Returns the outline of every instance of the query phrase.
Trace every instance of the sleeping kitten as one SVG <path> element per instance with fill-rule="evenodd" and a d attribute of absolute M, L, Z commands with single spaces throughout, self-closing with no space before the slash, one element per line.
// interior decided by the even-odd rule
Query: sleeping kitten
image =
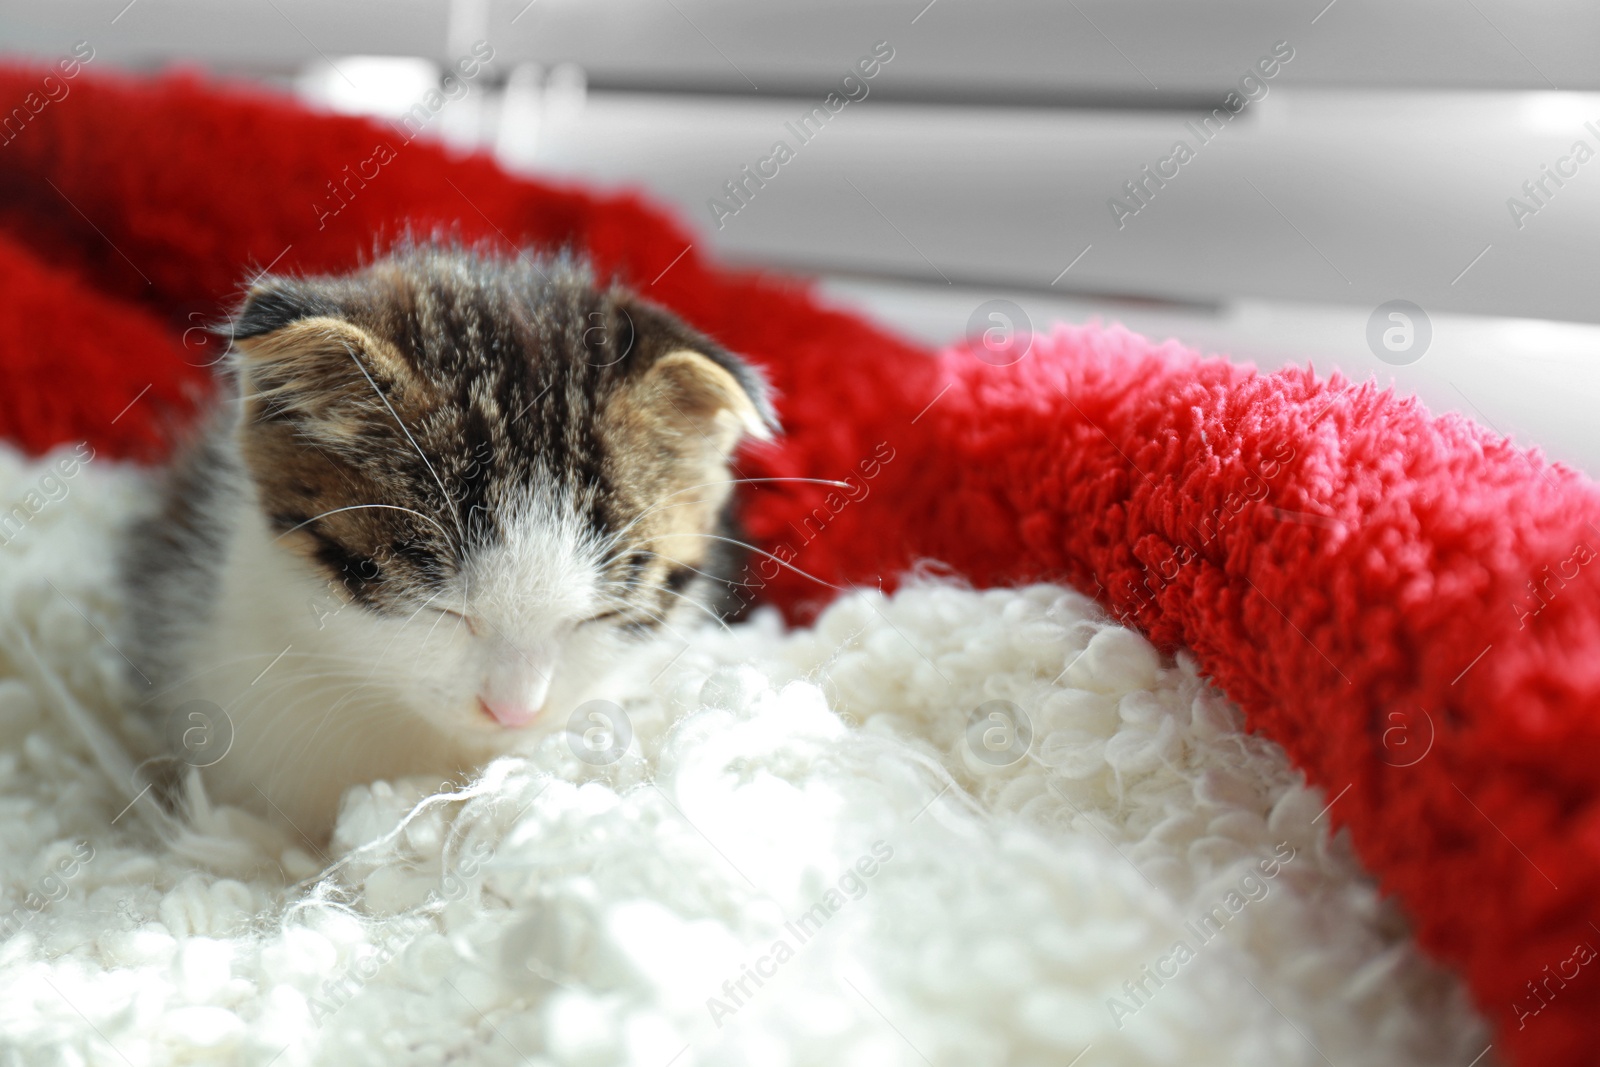
<path fill-rule="evenodd" d="M 718 608 L 736 564 L 729 527 L 731 454 L 746 437 L 769 439 L 775 422 L 762 378 L 747 365 L 658 308 L 621 289 L 602 290 L 572 261 L 509 261 L 459 249 L 408 245 L 346 278 L 268 279 L 254 286 L 232 326 L 232 349 L 221 376 L 223 403 L 196 444 L 171 469 L 160 511 L 134 529 L 122 567 L 131 610 L 125 644 L 145 706 L 188 742 L 222 743 L 184 730 L 229 730 L 220 759 L 199 759 L 208 796 L 287 821 L 315 843 L 328 837 L 344 789 L 385 777 L 468 773 L 531 732 L 560 727 L 632 641 Z"/>

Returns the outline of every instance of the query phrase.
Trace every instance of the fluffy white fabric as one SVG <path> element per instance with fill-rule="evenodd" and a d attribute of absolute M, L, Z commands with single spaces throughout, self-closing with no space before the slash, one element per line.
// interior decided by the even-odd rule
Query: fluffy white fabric
<path fill-rule="evenodd" d="M 138 501 L 135 476 L 97 459 L 0 551 L 0 935 L 0 1064 L 246 1064 L 825 1065 L 1468 1064 L 1489 1042 L 1456 981 L 1425 961 L 1321 812 L 1329 800 L 1304 786 L 1276 746 L 1241 732 L 1240 714 L 1181 657 L 1173 664 L 1076 594 L 1056 587 L 980 592 L 925 579 L 895 596 L 847 595 L 810 628 L 786 632 L 774 616 L 648 649 L 616 685 L 634 735 L 628 753 L 608 766 L 591 766 L 574 734 L 554 734 L 526 759 L 501 759 L 468 788 L 415 806 L 439 783 L 377 784 L 348 793 L 330 857 L 308 857 L 237 813 L 216 811 L 176 844 L 154 832 L 149 798 L 125 811 L 134 790 L 90 757 L 74 708 L 130 745 L 147 739 L 120 714 L 122 660 L 109 641 L 119 609 L 110 574 L 116 524 Z M 995 699 L 1023 708 L 1034 734 L 1026 757 L 1003 767 L 1004 726 L 973 711 Z M 8 508 L 36 487 L 44 468 L 1 454 L 0 481 Z M 1194 923 L 1215 907 L 1222 933 L 1203 939 Z"/>

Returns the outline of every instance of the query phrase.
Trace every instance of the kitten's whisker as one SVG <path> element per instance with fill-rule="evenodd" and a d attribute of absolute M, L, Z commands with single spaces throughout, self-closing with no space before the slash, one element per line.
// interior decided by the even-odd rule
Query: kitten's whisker
<path fill-rule="evenodd" d="M 369 671 L 346 668 L 303 671 L 294 673 L 286 672 L 282 675 L 241 690 L 228 699 L 224 710 L 238 709 L 253 701 L 258 703 L 267 701 L 286 690 L 308 681 L 336 681 L 342 679 L 364 684 L 370 679 Z"/>
<path fill-rule="evenodd" d="M 241 692 L 224 707 L 224 714 L 229 715 L 248 710 L 253 717 L 260 713 L 270 717 L 285 697 L 296 701 L 316 695 L 307 687 L 307 683 L 322 683 L 337 686 L 346 685 L 356 690 L 367 685 L 367 679 L 357 674 L 348 672 L 310 672 L 273 684 L 265 684 L 260 688 Z"/>
<path fill-rule="evenodd" d="M 725 630 L 730 629 L 724 619 L 708 606 L 680 592 L 661 586 L 654 586 L 655 590 L 678 598 L 708 615 L 714 622 Z M 654 557 L 688 570 L 715 583 L 730 585 L 734 584 L 723 577 L 706 572 L 673 557 L 666 556 L 653 550 L 646 549 L 645 552 Z M 624 588 L 631 592 L 636 591 L 638 587 L 630 581 Z M 602 584 L 601 588 L 623 584 L 612 580 Z"/>
<path fill-rule="evenodd" d="M 436 520 L 421 512 L 411 508 L 395 505 L 374 503 L 351 505 L 329 510 L 305 520 L 274 538 L 277 541 L 302 528 L 330 515 L 361 509 L 389 509 L 405 512 L 431 523 L 448 538 L 450 533 Z"/>
<path fill-rule="evenodd" d="M 267 780 L 270 784 L 286 764 L 302 762 L 321 732 L 331 721 L 335 723 L 331 737 L 337 739 L 340 729 L 349 729 L 349 723 L 362 720 L 361 712 L 367 710 L 356 704 L 352 710 L 344 710 L 370 683 L 370 672 L 365 680 L 357 682 L 330 704 L 315 728 L 304 737 L 299 746 L 293 749 L 285 747 Z M 320 693 L 308 692 L 280 711 L 280 718 L 290 717 L 288 713 Z M 338 718 L 334 718 L 334 712 L 341 712 Z"/>
<path fill-rule="evenodd" d="M 718 626 L 726 632 L 731 632 L 731 628 L 724 619 L 709 607 L 680 592 L 662 587 L 660 591 L 678 599 L 704 613 Z"/>
<path fill-rule="evenodd" d="M 684 635 L 669 623 L 665 617 L 652 611 L 645 606 L 633 604 L 627 604 L 624 616 L 629 612 L 637 612 L 656 622 L 666 632 L 686 644 L 692 644 L 689 638 Z"/>
<path fill-rule="evenodd" d="M 720 486 L 733 486 L 745 484 L 790 483 L 823 485 L 847 489 L 857 488 L 848 483 L 838 480 L 797 477 L 772 477 L 768 478 L 733 478 L 717 481 L 709 481 L 681 488 L 663 497 L 661 501 L 646 509 L 608 537 L 601 549 L 607 552 L 631 529 L 643 519 L 657 512 L 675 507 L 691 506 L 698 501 L 687 501 L 674 504 L 666 504 L 672 498 L 697 489 Z"/>
<path fill-rule="evenodd" d="M 422 648 L 426 649 L 431 641 L 434 634 L 439 624 L 447 615 L 443 612 L 439 612 L 438 616 L 423 639 Z M 457 612 L 457 627 L 462 622 Z"/>
<path fill-rule="evenodd" d="M 773 483 L 783 483 L 787 482 L 809 484 L 825 485 L 843 488 L 857 488 L 847 482 L 837 480 L 787 476 L 783 477 L 749 478 L 745 477 L 730 479 L 725 483 L 731 485 Z"/>
<path fill-rule="evenodd" d="M 619 588 L 625 593 L 637 595 L 638 589 L 612 580 L 602 583 L 598 588 L 599 593 L 621 609 L 620 614 L 626 615 L 628 611 L 643 608 L 634 601 L 609 590 Z M 655 591 L 678 599 L 704 614 L 725 631 L 731 629 L 724 618 L 707 605 L 683 593 L 661 586 L 653 586 Z M 716 582 L 724 581 L 720 577 L 708 574 L 693 567 L 646 549 L 653 556 L 684 567 Z M 686 638 L 674 631 L 674 635 L 688 642 Z"/>
<path fill-rule="evenodd" d="M 361 657 L 311 650 L 291 650 L 283 653 L 263 652 L 231 657 L 217 661 L 178 679 L 143 698 L 146 703 L 171 692 L 188 683 L 225 668 L 255 661 L 269 661 L 278 656 L 291 660 L 304 660 L 309 659 L 345 661 L 364 669 L 368 667 L 368 661 Z"/>
<path fill-rule="evenodd" d="M 671 536 L 685 536 L 700 537 L 725 543 L 749 550 L 773 560 L 781 566 L 807 579 L 825 587 L 837 591 L 844 591 L 844 587 L 835 585 L 792 565 L 767 551 L 749 543 L 720 535 L 700 532 L 681 532 Z M 639 544 L 644 544 L 654 540 L 665 539 L 660 536 L 646 539 Z"/>
<path fill-rule="evenodd" d="M 654 619 L 671 634 L 686 643 L 691 643 L 689 639 L 679 632 L 667 622 L 666 617 L 652 614 L 646 606 L 620 597 L 615 594 L 601 592 L 603 597 L 608 597 L 610 602 L 616 605 L 620 617 L 627 619 L 630 613 L 636 612 L 644 614 Z M 714 611 L 688 597 L 670 590 L 661 590 L 681 599 L 706 614 L 712 621 L 725 630 L 729 629 L 725 621 L 716 615 Z"/>
<path fill-rule="evenodd" d="M 670 496 L 641 512 L 600 542 L 596 546 L 603 559 L 610 560 L 615 558 L 615 550 L 625 535 L 644 519 L 658 512 L 674 508 L 692 506 L 699 501 L 685 501 L 670 505 L 663 502 Z"/>
<path fill-rule="evenodd" d="M 436 599 L 445 591 L 442 589 L 436 592 L 420 605 L 415 612 L 405 620 L 385 645 L 375 663 L 381 663 L 387 655 L 390 649 L 411 622 Z"/>
<path fill-rule="evenodd" d="M 360 360 L 354 349 L 348 342 L 340 340 L 355 365 L 394 420 L 430 473 L 441 492 L 443 501 L 447 503 L 451 500 L 450 494 L 430 461 L 385 395 Z M 464 542 L 466 540 L 465 531 L 462 527 L 459 515 L 452 512 L 458 534 Z"/>

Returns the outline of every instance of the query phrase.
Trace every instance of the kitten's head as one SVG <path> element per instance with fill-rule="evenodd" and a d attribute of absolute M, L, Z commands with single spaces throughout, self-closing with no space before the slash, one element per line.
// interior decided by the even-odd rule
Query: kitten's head
<path fill-rule="evenodd" d="M 569 260 L 507 260 L 461 249 L 407 246 L 349 277 L 264 280 L 252 289 L 233 326 L 232 378 L 240 392 L 239 445 L 261 512 L 288 562 L 327 581 L 338 610 L 319 634 L 340 656 L 371 659 L 375 677 L 411 709 L 448 730 L 494 732 L 566 714 L 631 636 L 683 623 L 726 594 L 733 563 L 725 525 L 732 486 L 729 458 L 745 437 L 770 438 L 774 422 L 764 383 L 751 368 L 665 311 L 619 289 L 596 289 L 586 270 Z"/>

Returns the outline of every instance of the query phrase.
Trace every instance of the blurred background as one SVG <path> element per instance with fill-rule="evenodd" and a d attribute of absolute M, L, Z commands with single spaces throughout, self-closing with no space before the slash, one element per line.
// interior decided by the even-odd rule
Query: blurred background
<path fill-rule="evenodd" d="M 52 60 L 87 39 L 97 69 L 159 70 L 178 64 L 272 84 L 321 108 L 372 115 L 467 151 L 493 151 L 509 169 L 646 192 L 675 211 L 723 261 L 815 274 L 828 297 L 936 345 L 967 335 L 1007 339 L 1058 321 L 1112 321 L 1270 368 L 1299 362 L 1417 395 L 1435 412 L 1457 411 L 1600 477 L 1600 6 L 1568 0 L 1186 0 L 810 0 L 779 5 L 717 0 L 152 0 L 0 0 L 0 51 Z"/>

